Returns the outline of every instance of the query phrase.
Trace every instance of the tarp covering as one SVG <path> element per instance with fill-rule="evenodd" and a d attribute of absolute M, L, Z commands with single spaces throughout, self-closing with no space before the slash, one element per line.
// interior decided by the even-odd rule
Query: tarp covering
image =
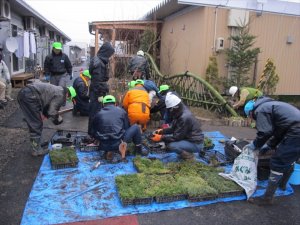
<path fill-rule="evenodd" d="M 205 205 L 218 202 L 225 202 L 246 199 L 246 195 L 218 199 L 210 201 L 191 203 L 186 200 L 168 203 L 153 203 L 149 205 L 140 205 L 123 207 L 118 196 L 115 183 L 115 177 L 122 174 L 129 174 L 136 173 L 131 157 L 127 157 L 129 162 L 114 164 L 107 164 L 102 160 L 100 167 L 95 170 L 90 171 L 94 164 L 101 159 L 99 152 L 89 152 L 89 153 L 77 151 L 77 155 L 79 159 L 79 163 L 77 168 L 69 168 L 56 170 L 52 170 L 49 158 L 49 154 L 45 156 L 39 172 L 25 207 L 22 220 L 20 225 L 47 224 L 55 224 L 80 221 L 92 220 L 110 217 L 133 214 L 156 212 L 164 210 L 168 210 Z M 215 147 L 214 149 L 224 153 L 224 145 L 218 141 L 227 138 L 219 132 L 208 132 L 204 134 L 213 140 Z M 162 159 L 164 162 L 177 161 L 177 156 L 173 153 L 160 154 L 150 155 Z M 292 189 L 289 185 L 285 192 L 278 190 L 275 195 L 288 195 L 293 193 Z M 259 196 L 263 194 L 266 189 L 260 189 L 255 192 L 254 196 Z M 266 182 L 259 182 L 260 186 L 265 187 L 268 183 Z M 225 168 L 229 171 L 231 166 Z"/>

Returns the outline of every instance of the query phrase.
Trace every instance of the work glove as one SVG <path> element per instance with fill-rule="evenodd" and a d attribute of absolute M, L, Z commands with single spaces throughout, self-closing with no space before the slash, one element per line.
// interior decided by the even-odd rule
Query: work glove
<path fill-rule="evenodd" d="M 63 118 L 59 115 L 52 121 L 54 125 L 58 125 L 62 123 L 63 122 Z"/>
<path fill-rule="evenodd" d="M 253 151 L 257 150 L 257 149 L 253 143 L 253 141 L 247 145 L 244 146 L 243 149 L 244 150 L 248 149 Z"/>
<path fill-rule="evenodd" d="M 49 74 L 45 74 L 45 79 L 46 81 L 50 81 L 50 75 Z"/>
<path fill-rule="evenodd" d="M 154 134 L 151 138 L 152 141 L 156 142 L 160 142 L 161 141 L 162 135 L 158 134 Z"/>
<path fill-rule="evenodd" d="M 269 146 L 270 145 L 264 144 L 260 149 L 259 151 L 260 155 L 264 155 L 265 154 L 269 151 L 273 149 Z"/>
<path fill-rule="evenodd" d="M 154 134 L 161 134 L 159 135 L 163 134 L 163 129 L 158 129 L 154 131 Z"/>

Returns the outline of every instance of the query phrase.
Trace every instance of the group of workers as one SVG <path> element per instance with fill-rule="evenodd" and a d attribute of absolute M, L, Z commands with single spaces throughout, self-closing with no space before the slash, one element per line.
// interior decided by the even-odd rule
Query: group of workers
<path fill-rule="evenodd" d="M 201 129 L 201 125 L 176 92 L 172 91 L 168 85 L 164 84 L 157 88 L 154 82 L 150 80 L 149 67 L 142 51 L 138 52 L 137 56 L 130 61 L 129 67 L 133 80 L 128 83 L 128 89 L 122 101 L 122 107 L 118 105 L 115 97 L 109 94 L 108 79 L 108 64 L 110 57 L 114 54 L 114 50 L 110 43 L 106 42 L 100 48 L 96 55 L 90 62 L 89 69 L 82 72 L 79 77 L 75 79 L 72 87 L 66 87 L 65 82 L 67 75 L 71 75 L 71 70 L 68 58 L 61 52 L 61 43 L 54 43 L 51 56 L 46 58 L 45 71 L 50 78 L 50 84 L 39 82 L 27 85 L 18 93 L 18 101 L 22 110 L 29 129 L 32 146 L 32 154 L 35 156 L 47 154 L 47 149 L 43 149 L 41 145 L 41 136 L 43 124 L 43 118 L 50 118 L 57 125 L 63 122 L 62 117 L 58 114 L 60 107 L 64 105 L 66 99 L 71 99 L 74 104 L 74 110 L 84 116 L 89 116 L 88 133 L 91 137 L 100 142 L 100 148 L 104 151 L 106 160 L 112 160 L 115 152 L 128 143 L 134 142 L 136 154 L 148 155 L 148 150 L 142 143 L 142 134 L 147 128 L 151 113 L 160 112 L 162 120 L 170 126 L 155 130 L 151 138 L 153 142 L 165 142 L 168 151 L 175 152 L 183 159 L 189 160 L 203 148 L 204 135 Z M 267 189 L 263 197 L 254 201 L 260 204 L 272 204 L 273 197 L 277 187 L 284 189 L 293 169 L 293 163 L 299 159 L 300 153 L 300 110 L 293 106 L 264 96 L 259 90 L 252 88 L 239 88 L 234 86 L 229 89 L 230 96 L 238 97 L 238 101 L 232 106 L 236 109 L 243 107 L 246 115 L 256 120 L 257 135 L 254 141 L 246 147 L 258 151 L 262 154 L 271 149 L 277 149 L 270 162 L 271 172 Z M 157 103 L 151 106 L 154 95 L 158 99 Z"/>

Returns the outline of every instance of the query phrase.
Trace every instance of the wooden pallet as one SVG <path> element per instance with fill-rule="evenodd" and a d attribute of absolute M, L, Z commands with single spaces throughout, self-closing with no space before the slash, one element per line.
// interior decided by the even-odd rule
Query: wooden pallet
<path fill-rule="evenodd" d="M 16 75 L 11 78 L 13 88 L 14 87 L 22 87 L 26 86 L 27 83 L 29 79 L 31 79 L 35 76 L 31 73 L 23 73 L 25 74 L 20 74 Z"/>

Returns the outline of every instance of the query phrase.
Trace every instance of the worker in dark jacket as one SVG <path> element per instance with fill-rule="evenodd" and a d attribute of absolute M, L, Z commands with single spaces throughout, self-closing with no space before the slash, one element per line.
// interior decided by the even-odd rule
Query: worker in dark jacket
<path fill-rule="evenodd" d="M 149 69 L 149 65 L 147 60 L 144 56 L 144 52 L 141 50 L 139 50 L 136 55 L 130 59 L 128 66 L 129 71 L 132 75 L 133 76 L 133 80 L 140 79 L 147 79 L 147 81 L 150 77 Z"/>
<path fill-rule="evenodd" d="M 101 105 L 99 102 L 109 91 L 109 87 L 107 83 L 109 79 L 108 65 L 110 57 L 114 54 L 115 50 L 109 42 L 105 42 L 100 48 L 96 56 L 92 58 L 89 67 L 89 71 L 91 75 L 90 96 L 89 114 L 89 118 L 88 131 L 89 135 L 93 137 L 93 133 L 92 126 L 93 119 L 97 112 L 101 110 Z"/>
<path fill-rule="evenodd" d="M 73 88 L 74 88 L 76 92 L 76 95 L 73 99 L 72 97 L 73 105 L 73 115 L 76 115 L 78 111 L 79 112 L 81 116 L 88 116 L 89 114 L 89 82 L 91 78 L 91 76 L 89 72 L 89 70 L 84 70 L 80 75 L 80 76 L 75 79 L 73 83 Z"/>
<path fill-rule="evenodd" d="M 59 42 L 54 42 L 52 46 L 52 51 L 46 58 L 44 62 L 44 73 L 47 80 L 49 79 L 51 84 L 58 86 L 65 87 L 66 87 L 67 82 L 68 78 L 72 80 L 72 65 L 67 55 L 63 53 L 62 52 L 62 44 Z"/>
<path fill-rule="evenodd" d="M 287 103 L 273 100 L 273 99 L 266 97 L 261 97 L 254 101 L 249 101 L 245 106 L 245 114 L 256 120 L 257 135 L 254 141 L 246 146 L 253 150 L 259 149 L 261 155 L 272 149 L 276 149 L 270 161 L 270 166 L 271 172 L 269 178 L 267 190 L 262 198 L 254 199 L 254 203 L 261 205 L 268 205 L 273 203 L 273 197 L 278 185 L 281 189 L 285 190 L 288 181 L 293 171 L 293 163 L 298 160 L 300 155 L 300 111 L 295 107 Z"/>
<path fill-rule="evenodd" d="M 48 149 L 43 149 L 41 146 L 41 138 L 43 127 L 43 119 L 48 118 L 56 125 L 62 124 L 63 120 L 61 116 L 60 116 L 58 112 L 61 106 L 65 103 L 65 99 L 70 97 L 70 93 L 68 89 L 50 84 L 41 82 L 35 82 L 30 84 L 23 88 L 19 91 L 17 99 L 29 129 L 31 146 L 32 146 L 32 155 L 35 156 L 43 155 L 48 153 Z"/>
<path fill-rule="evenodd" d="M 141 143 L 142 142 L 141 131 L 139 126 L 135 124 L 130 126 L 127 114 L 124 110 L 116 105 L 116 101 L 115 97 L 111 95 L 108 95 L 103 98 L 103 108 L 96 114 L 93 125 L 93 129 L 95 130 L 95 135 L 96 139 L 100 141 L 100 150 L 106 151 L 106 159 L 110 161 L 113 160 L 113 153 L 117 151 L 121 144 L 126 144 L 132 142 L 132 140 L 135 145 L 135 150 L 140 153 L 145 154 L 149 153 L 147 151 Z"/>
<path fill-rule="evenodd" d="M 203 149 L 203 144 L 204 136 L 200 127 L 200 123 L 198 121 L 187 107 L 185 107 L 180 98 L 174 94 L 168 92 L 165 102 L 167 110 L 169 110 L 173 120 L 170 127 L 168 128 L 156 130 L 152 138 L 153 142 L 158 142 L 162 141 L 166 142 L 168 150 L 176 153 L 180 155 L 184 160 L 188 160 L 194 158 L 193 153 L 198 153 Z"/>

